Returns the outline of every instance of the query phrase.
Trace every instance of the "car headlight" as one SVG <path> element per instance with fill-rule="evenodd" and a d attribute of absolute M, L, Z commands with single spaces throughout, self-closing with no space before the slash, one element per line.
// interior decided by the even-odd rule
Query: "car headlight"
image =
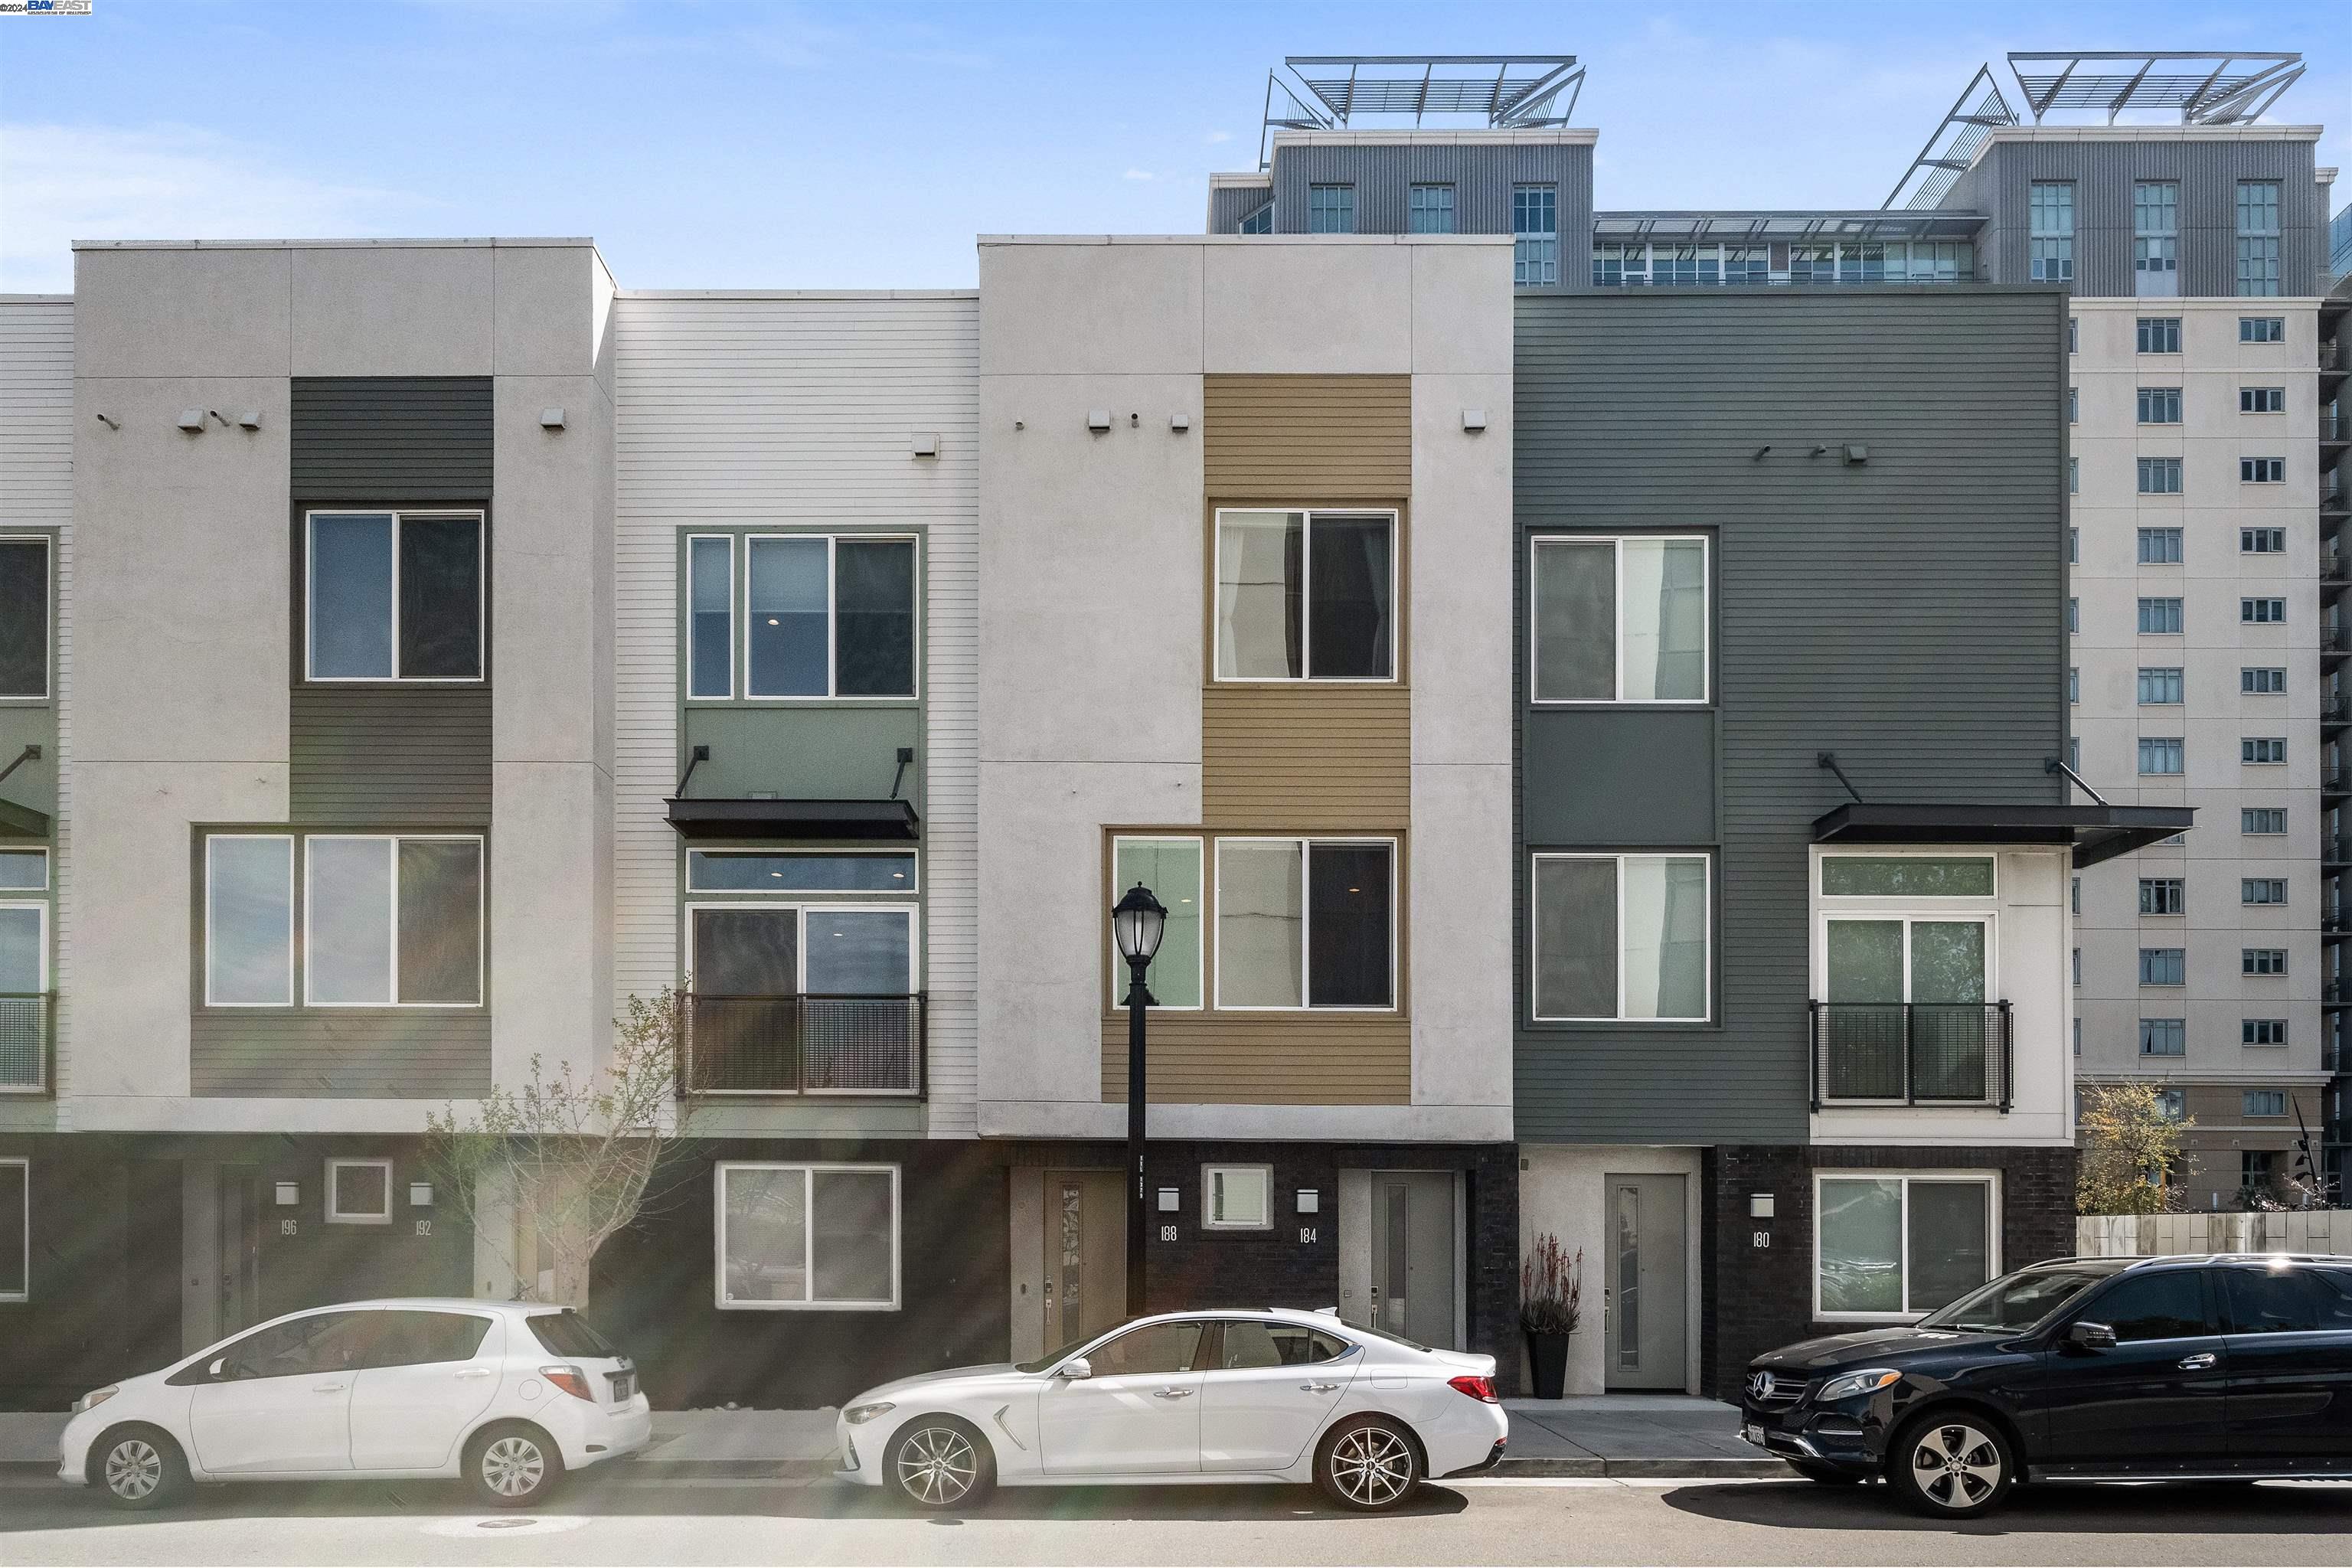
<path fill-rule="evenodd" d="M 1831 1403 L 1878 1391 L 1900 1380 L 1902 1373 L 1890 1369 L 1871 1369 L 1841 1375 L 1832 1379 L 1824 1384 L 1816 1397 L 1816 1403 Z"/>
<path fill-rule="evenodd" d="M 861 1425 L 887 1413 L 895 1408 L 895 1403 L 885 1401 L 866 1404 L 848 1407 L 843 1413 L 845 1420 L 851 1425 Z"/>
<path fill-rule="evenodd" d="M 119 1385 L 110 1385 L 87 1394 L 76 1401 L 72 1406 L 72 1412 L 78 1415 L 94 1408 L 120 1392 Z"/>

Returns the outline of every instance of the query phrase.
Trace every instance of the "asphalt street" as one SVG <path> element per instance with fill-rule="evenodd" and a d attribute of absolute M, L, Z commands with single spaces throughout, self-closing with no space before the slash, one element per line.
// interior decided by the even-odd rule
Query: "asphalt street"
<path fill-rule="evenodd" d="M 572 1487 L 541 1513 L 484 1515 L 455 1486 L 418 1484 L 208 1489 L 170 1514 L 124 1516 L 86 1494 L 29 1482 L 0 1486 L 0 1562 L 17 1568 L 37 1564 L 771 1563 L 1472 1563 L 2068 1564 L 2338 1563 L 2352 1561 L 2352 1487 L 2316 1483 L 2193 1491 L 2135 1487 L 2034 1488 L 1996 1518 L 1951 1530 L 1902 1512 L 1881 1489 L 1830 1491 L 1802 1481 L 1484 1480 L 1430 1488 L 1408 1513 L 1373 1520 L 1340 1513 L 1304 1489 L 1271 1487 L 1066 1489 L 1002 1492 L 971 1518 L 913 1517 L 878 1494 L 817 1480 L 638 1482 Z"/>

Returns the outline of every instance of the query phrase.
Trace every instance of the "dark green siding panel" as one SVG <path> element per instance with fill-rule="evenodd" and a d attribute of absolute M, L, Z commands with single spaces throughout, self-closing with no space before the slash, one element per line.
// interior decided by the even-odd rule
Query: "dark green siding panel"
<path fill-rule="evenodd" d="M 487 685 L 417 686 L 387 684 L 297 686 L 291 693 L 289 736 L 289 814 L 295 825 L 356 826 L 444 825 L 478 828 L 489 826 L 491 801 L 491 694 Z"/>
<path fill-rule="evenodd" d="M 208 1012 L 199 1008 L 191 1020 L 191 1092 L 201 1097 L 448 1100 L 478 1097 L 490 1089 L 491 1026 L 488 1011 L 444 1009 Z"/>
<path fill-rule="evenodd" d="M 2063 295 L 2055 289 L 1922 289 L 1808 293 L 1668 291 L 1521 298 L 1517 303 L 1516 510 L 1523 531 L 1677 527 L 1715 531 L 1718 772 L 1717 1022 L 1707 1027 L 1519 1025 L 1516 1078 L 1517 1132 L 1526 1142 L 1782 1142 L 1806 1139 L 1807 852 L 1811 821 L 1849 797 L 1814 758 L 1831 750 L 1873 802 L 2059 802 L 2063 795 L 2042 763 L 2063 748 Z M 1525 765 L 1554 742 L 1530 742 L 1522 669 L 1518 1006 L 1525 1020 L 1525 866 L 1529 830 L 1591 808 L 1536 795 L 1576 784 L 1575 771 Z M 1678 842 L 1688 803 L 1654 783 L 1657 822 L 1628 841 Z M 1844 461 L 1847 443 L 1867 447 L 1866 463 Z"/>
<path fill-rule="evenodd" d="M 487 377 L 297 378 L 291 383 L 290 479 L 293 500 L 352 502 L 486 501 L 491 497 L 493 435 L 492 381 Z"/>
<path fill-rule="evenodd" d="M 1617 710 L 1584 708 L 1530 710 L 1526 721 L 1523 752 L 1527 842 L 1531 848 L 1588 847 L 1711 845 L 1716 836 L 1714 714 L 1710 711 Z"/>
<path fill-rule="evenodd" d="M 919 748 L 923 733 L 922 710 L 912 702 L 874 707 L 746 702 L 688 707 L 685 713 L 686 745 L 709 744 L 710 758 L 696 765 L 688 793 L 698 798 L 883 799 L 890 796 L 900 747 Z M 899 789 L 901 797 L 920 802 L 922 783 L 916 764 L 908 764 Z"/>

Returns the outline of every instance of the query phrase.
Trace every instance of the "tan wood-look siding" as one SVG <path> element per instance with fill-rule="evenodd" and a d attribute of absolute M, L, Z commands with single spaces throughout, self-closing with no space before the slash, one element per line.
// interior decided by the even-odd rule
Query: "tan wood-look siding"
<path fill-rule="evenodd" d="M 1148 1097 L 1154 1103 L 1339 1105 L 1411 1103 L 1411 1023 L 1402 1015 L 1294 1012 L 1181 1014 L 1154 1011 L 1148 1021 Z M 1127 1026 L 1123 1015 L 1104 1020 L 1101 1098 L 1107 1104 L 1127 1102 Z"/>
<path fill-rule="evenodd" d="M 1410 704 L 1402 684 L 1211 684 L 1204 688 L 1202 708 L 1202 824 L 1209 828 L 1228 831 L 1357 832 L 1405 829 L 1410 816 Z"/>
<path fill-rule="evenodd" d="M 1361 501 L 1372 497 L 1404 498 L 1410 494 L 1412 458 L 1411 384 L 1408 376 L 1280 375 L 1210 375 L 1204 378 L 1202 446 L 1206 492 L 1212 500 L 1279 497 L 1293 502 Z"/>

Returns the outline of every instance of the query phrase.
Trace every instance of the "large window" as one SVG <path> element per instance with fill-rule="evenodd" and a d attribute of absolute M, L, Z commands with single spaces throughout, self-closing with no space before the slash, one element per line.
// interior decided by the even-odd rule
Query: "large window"
<path fill-rule="evenodd" d="M 1612 855 L 1563 853 L 1535 855 L 1530 876 L 1533 1016 L 1549 1021 L 1624 1020 L 1698 1022 L 1710 1016 L 1711 868 L 1706 855 Z"/>
<path fill-rule="evenodd" d="M 2281 183 L 2274 181 L 2241 181 L 2237 186 L 2236 292 L 2242 296 L 2274 296 L 2281 293 Z"/>
<path fill-rule="evenodd" d="M 22 1302 L 29 1298 L 29 1164 L 25 1158 L 0 1158 L 0 1302 Z"/>
<path fill-rule="evenodd" d="M 718 584 L 732 568 L 732 555 L 711 549 L 709 538 L 691 539 L 689 686 L 694 696 L 719 696 L 737 687 L 752 699 L 910 698 L 917 694 L 917 543 L 910 536 L 751 534 L 743 538 L 744 584 L 739 598 L 730 582 L 722 594 Z M 717 636 L 740 605 L 743 625 L 740 672 L 715 668 Z"/>
<path fill-rule="evenodd" d="M 2138 913 L 2143 916 L 2182 916 L 2185 912 L 2185 880 L 2179 878 L 2139 879 L 2137 884 Z"/>
<path fill-rule="evenodd" d="M 2178 705 L 2184 701 L 2184 671 L 2179 667 L 2143 667 L 2137 670 L 2137 701 L 2144 705 Z"/>
<path fill-rule="evenodd" d="M 897 1165 L 720 1162 L 714 1172 L 718 1267 L 716 1305 L 728 1310 L 896 1310 L 899 1304 L 899 1173 Z"/>
<path fill-rule="evenodd" d="M 45 535 L 0 535 L 0 700 L 45 700 L 49 696 L 51 539 Z"/>
<path fill-rule="evenodd" d="M 1816 1173 L 1815 1315 L 1822 1320 L 1910 1318 L 1944 1307 L 1984 1284 L 2000 1272 L 1998 1180 L 1992 1173 Z"/>
<path fill-rule="evenodd" d="M 2141 737 L 2137 742 L 2137 772 L 2144 775 L 2180 774 L 2185 771 L 2185 739 L 2181 737 Z"/>
<path fill-rule="evenodd" d="M 2173 182 L 2138 182 L 2134 187 L 2134 259 L 2136 293 L 2141 297 L 2174 297 L 2178 295 L 2179 184 Z"/>
<path fill-rule="evenodd" d="M 1215 677 L 1221 680 L 1391 680 L 1395 675 L 1397 516 L 1392 512 L 1225 510 L 1217 513 Z"/>
<path fill-rule="evenodd" d="M 2137 389 L 2137 422 L 2140 424 L 2177 425 L 2181 423 L 2181 389 L 2176 386 L 2161 387 L 2151 386 Z"/>
<path fill-rule="evenodd" d="M 1202 1005 L 1203 988 L 1202 840 L 1196 837 L 1119 837 L 1112 841 L 1112 903 L 1139 882 L 1150 889 L 1168 912 L 1160 946 L 1147 969 L 1146 983 L 1156 1006 L 1196 1010 Z M 1113 952 L 1110 1003 L 1115 1006 L 1122 1003 L 1128 985 L 1127 964 Z"/>
<path fill-rule="evenodd" d="M 2136 328 L 2136 353 L 2143 354 L 2177 354 L 2181 352 L 2180 342 L 2181 319 L 2177 317 L 2137 318 Z"/>
<path fill-rule="evenodd" d="M 1444 184 L 1417 184 L 1411 187 L 1409 197 L 1409 233 L 1450 234 L 1455 232 L 1454 207 L 1454 186 Z"/>
<path fill-rule="evenodd" d="M 485 591 L 483 517 L 479 512 L 313 511 L 307 513 L 307 676 L 311 680 L 471 681 L 483 678 Z"/>
<path fill-rule="evenodd" d="M 1536 702 L 1704 702 L 1708 695 L 1707 542 L 1704 537 L 1642 536 L 1617 538 L 1559 537 L 1537 539 L 1531 546 L 1531 696 Z"/>
<path fill-rule="evenodd" d="M 311 834 L 299 839 L 303 875 L 297 879 L 294 835 L 210 835 L 205 841 L 205 1003 L 213 1006 L 289 1006 L 296 1000 L 298 966 L 302 1001 L 314 1007 L 479 1005 L 483 998 L 484 858 L 480 837 Z M 302 938 L 297 966 L 298 885 Z"/>
<path fill-rule="evenodd" d="M 2142 457 L 2137 459 L 2138 493 L 2146 495 L 2179 495 L 2182 493 L 2183 479 L 2182 458 Z"/>
<path fill-rule="evenodd" d="M 1514 280 L 1517 287 L 1547 287 L 1558 284 L 1559 247 L 1556 186 L 1549 184 L 1521 184 L 1513 186 Z"/>
<path fill-rule="evenodd" d="M 1355 191 L 1351 184 L 1310 184 L 1308 195 L 1308 233 L 1351 234 L 1356 232 Z"/>
<path fill-rule="evenodd" d="M 891 905 L 814 905 L 738 902 L 689 906 L 688 967 L 696 995 L 703 997 L 766 998 L 794 996 L 906 996 L 917 991 L 915 909 Z"/>
<path fill-rule="evenodd" d="M 2031 185 L 2029 213 L 2032 280 L 2049 282 L 2071 281 L 2074 278 L 2074 188 L 2072 183 L 2035 183 Z"/>
<path fill-rule="evenodd" d="M 2185 1057 L 2185 1020 L 2178 1017 L 2145 1018 L 2139 1021 L 2139 1047 L 2142 1056 Z"/>
<path fill-rule="evenodd" d="M 1216 842 L 1216 1006 L 1230 1010 L 1324 1008 L 1385 1010 L 1395 1007 L 1396 928 L 1395 841 L 1226 837 Z"/>
<path fill-rule="evenodd" d="M 0 997 L 37 995 L 47 991 L 47 903 L 29 900 L 0 900 Z M 6 1064 L 13 1031 L 5 1026 L 10 1021 L 5 1011 L 0 1011 L 0 1064 Z M 0 1085 L 16 1081 L 0 1065 Z"/>

